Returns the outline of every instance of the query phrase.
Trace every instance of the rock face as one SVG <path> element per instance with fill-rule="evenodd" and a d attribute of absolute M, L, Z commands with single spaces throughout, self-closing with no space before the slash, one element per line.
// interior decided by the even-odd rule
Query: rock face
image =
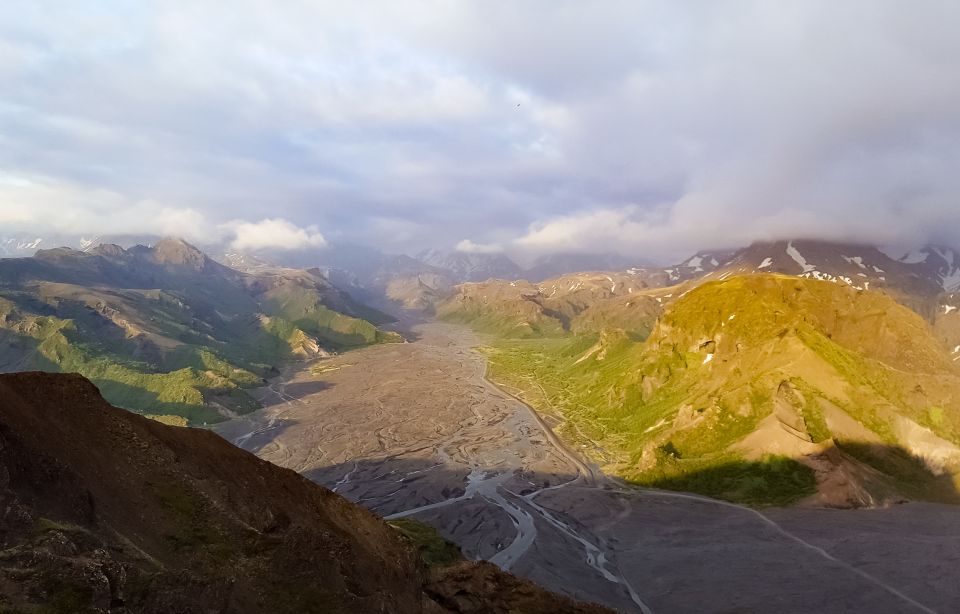
<path fill-rule="evenodd" d="M 576 604 L 488 566 L 462 561 L 447 568 L 428 569 L 404 537 L 370 512 L 288 470 L 279 468 L 235 447 L 210 431 L 169 427 L 108 405 L 90 382 L 77 375 L 22 373 L 0 376 L 0 611 L 31 611 L 35 605 L 52 612 L 239 612 L 243 613 L 324 612 L 603 612 L 602 608 Z"/>

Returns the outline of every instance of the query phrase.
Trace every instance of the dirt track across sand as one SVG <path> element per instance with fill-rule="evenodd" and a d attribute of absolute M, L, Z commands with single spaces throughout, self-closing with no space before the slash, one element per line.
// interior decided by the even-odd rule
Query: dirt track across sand
<path fill-rule="evenodd" d="M 267 409 L 218 427 L 220 434 L 267 460 L 295 470 L 388 517 L 412 516 L 432 525 L 461 546 L 468 556 L 486 559 L 558 591 L 630 612 L 955 612 L 960 606 L 960 510 L 947 506 L 908 504 L 894 509 L 847 512 L 799 509 L 758 512 L 694 496 L 626 488 L 608 479 L 559 442 L 532 410 L 484 380 L 485 359 L 472 349 L 479 341 L 469 330 L 452 325 L 430 322 L 414 325 L 412 343 L 370 347 L 289 371 L 259 392 Z"/>

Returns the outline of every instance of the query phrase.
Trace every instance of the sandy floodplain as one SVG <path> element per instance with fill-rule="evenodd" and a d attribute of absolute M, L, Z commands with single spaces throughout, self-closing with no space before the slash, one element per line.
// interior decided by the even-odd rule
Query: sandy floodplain
<path fill-rule="evenodd" d="M 376 346 L 289 368 L 258 393 L 266 409 L 216 427 L 221 436 L 273 463 L 290 468 L 389 518 L 414 517 L 435 527 L 471 557 L 484 558 L 551 589 L 628 612 L 687 613 L 960 612 L 960 508 L 929 504 L 907 504 L 888 509 L 845 511 L 792 508 L 757 511 L 693 495 L 630 488 L 608 478 L 567 448 L 532 410 L 485 380 L 486 359 L 473 349 L 481 342 L 469 329 L 436 321 L 412 325 L 410 343 Z"/>

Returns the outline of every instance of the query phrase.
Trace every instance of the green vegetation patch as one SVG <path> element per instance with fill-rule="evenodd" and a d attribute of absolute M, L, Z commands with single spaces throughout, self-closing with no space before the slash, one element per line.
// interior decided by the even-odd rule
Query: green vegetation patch
<path fill-rule="evenodd" d="M 419 521 L 406 518 L 388 521 L 389 525 L 401 533 L 409 542 L 415 546 L 422 561 L 429 567 L 445 566 L 450 565 L 462 559 L 462 553 L 456 545 L 445 539 L 433 528 Z"/>
<path fill-rule="evenodd" d="M 758 461 L 751 461 L 730 457 L 707 461 L 698 459 L 689 461 L 674 456 L 671 450 L 665 450 L 658 457 L 658 468 L 632 478 L 631 482 L 641 486 L 666 490 L 693 492 L 736 503 L 757 506 L 789 505 L 816 492 L 816 479 L 812 469 L 792 459 L 780 456 L 770 456 Z"/>

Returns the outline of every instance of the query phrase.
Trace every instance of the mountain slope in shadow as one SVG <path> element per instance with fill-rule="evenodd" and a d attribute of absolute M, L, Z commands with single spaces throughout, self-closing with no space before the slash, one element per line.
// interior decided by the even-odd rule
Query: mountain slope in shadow
<path fill-rule="evenodd" d="M 77 375 L 23 373 L 0 376 L 0 610 L 7 612 L 236 612 L 240 613 L 329 612 L 435 613 L 450 612 L 606 612 L 600 607 L 576 603 L 506 574 L 491 565 L 464 561 L 431 569 L 420 559 L 410 539 L 368 511 L 288 470 L 279 468 L 233 446 L 210 431 L 166 426 L 108 405 L 90 382 Z"/>

